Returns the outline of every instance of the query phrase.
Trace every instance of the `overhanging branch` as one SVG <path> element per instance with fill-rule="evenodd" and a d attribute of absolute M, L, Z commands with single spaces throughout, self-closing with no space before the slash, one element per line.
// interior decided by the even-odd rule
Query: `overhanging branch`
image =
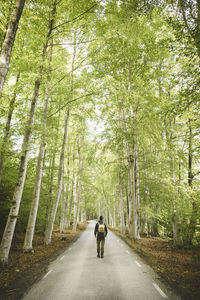
<path fill-rule="evenodd" d="M 73 22 L 80 18 L 81 17 L 85 14 L 87 13 L 97 5 L 98 4 L 95 4 L 88 9 L 73 19 L 71 20 L 66 21 L 54 27 L 53 30 L 54 30 L 68 23 Z"/>
<path fill-rule="evenodd" d="M 84 97 L 87 97 L 93 95 L 93 93 L 89 93 L 89 94 L 84 95 L 71 100 L 67 102 L 67 103 L 62 106 L 57 110 L 53 113 L 46 118 L 49 118 L 56 114 L 61 110 L 73 102 L 74 102 Z"/>

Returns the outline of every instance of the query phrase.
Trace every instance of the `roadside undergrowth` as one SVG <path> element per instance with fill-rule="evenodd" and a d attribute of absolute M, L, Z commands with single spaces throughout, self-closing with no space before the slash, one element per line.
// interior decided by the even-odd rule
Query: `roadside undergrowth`
<path fill-rule="evenodd" d="M 24 234 L 15 234 L 12 245 L 9 257 L 9 262 L 8 266 L 0 267 L 0 300 L 16 300 L 21 299 L 23 295 L 32 285 L 43 277 L 46 272 L 48 268 L 49 263 L 54 260 L 73 243 L 77 240 L 83 230 L 84 231 L 87 226 L 87 222 L 84 223 L 78 223 L 77 230 L 75 233 L 72 230 L 72 226 L 68 229 L 63 232 L 65 233 L 59 233 L 59 226 L 54 226 L 54 229 L 51 244 L 48 246 L 44 245 L 44 236 L 40 233 L 35 234 L 33 245 L 34 253 L 23 253 L 23 248 Z"/>
<path fill-rule="evenodd" d="M 165 239 L 159 238 L 148 238 L 144 237 L 137 241 L 133 240 L 126 234 L 122 234 L 118 228 L 112 228 L 108 228 L 111 230 L 123 240 L 139 255 L 144 259 L 147 264 L 151 266 L 154 271 L 156 271 L 162 281 L 163 281 L 171 287 L 185 300 L 195 300 L 200 299 L 200 248 L 184 249 L 179 249 L 171 246 L 170 241 Z"/>

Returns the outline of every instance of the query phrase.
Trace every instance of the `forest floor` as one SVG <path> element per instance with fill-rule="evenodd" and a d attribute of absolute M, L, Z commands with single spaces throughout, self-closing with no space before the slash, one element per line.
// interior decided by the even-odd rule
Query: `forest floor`
<path fill-rule="evenodd" d="M 146 238 L 144 237 L 137 241 L 134 241 L 129 238 L 128 235 L 124 235 L 120 233 L 119 229 L 112 229 L 112 231 L 122 238 L 131 248 L 145 260 L 148 265 L 150 265 L 159 276 L 161 281 L 171 287 L 180 295 L 182 299 L 187 300 L 200 300 L 200 248 L 184 249 L 178 249 L 173 246 L 170 240 L 163 239 L 159 238 Z"/>
<path fill-rule="evenodd" d="M 33 245 L 34 253 L 23 253 L 23 248 L 24 234 L 16 234 L 14 237 L 9 257 L 9 262 L 8 266 L 0 267 L 0 300 L 16 300 L 21 299 L 24 293 L 36 282 L 42 278 L 47 271 L 49 263 L 54 260 L 63 252 L 74 242 L 77 240 L 83 230 L 85 230 L 87 223 L 78 223 L 77 230 L 76 234 L 73 232 L 71 227 L 63 233 L 60 233 L 58 228 L 54 228 L 51 245 L 47 246 L 44 245 L 44 236 L 41 234 L 35 234 Z"/>
<path fill-rule="evenodd" d="M 49 263 L 54 260 L 74 242 L 76 241 L 80 234 L 86 227 L 87 223 L 79 223 L 77 232 L 73 233 L 71 228 L 61 235 L 58 229 L 53 232 L 52 242 L 50 246 L 45 246 L 43 242 L 44 237 L 40 234 L 37 234 L 34 241 L 34 253 L 24 254 L 22 249 L 23 245 L 24 235 L 20 234 L 16 234 L 13 241 L 8 266 L 0 268 L 0 300 L 14 300 L 21 299 L 24 293 L 36 282 L 46 274 Z M 129 239 L 127 235 L 122 235 L 117 229 L 113 231 L 118 235 L 142 257 L 158 274 L 161 280 L 173 288 L 185 300 L 200 299 L 200 249 L 179 249 L 173 248 L 169 241 L 163 239 L 147 238 L 143 238 L 136 242 Z"/>

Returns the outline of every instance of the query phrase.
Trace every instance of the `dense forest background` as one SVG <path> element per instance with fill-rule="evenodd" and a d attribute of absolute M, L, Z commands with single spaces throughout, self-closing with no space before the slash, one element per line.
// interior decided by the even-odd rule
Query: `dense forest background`
<path fill-rule="evenodd" d="M 104 0 L 100 1 L 68 0 L 0 0 L 0 41 L 1 45 L 0 66 L 0 206 L 0 234 L 2 238 L 0 249 L 0 263 L 7 263 L 10 248 L 14 232 L 25 232 L 24 251 L 31 251 L 34 232 L 44 232 L 44 244 L 50 244 L 54 224 L 59 225 L 61 232 L 71 224 L 76 232 L 77 222 L 104 216 L 104 221 L 114 227 L 120 227 L 122 233 L 129 232 L 130 237 L 138 239 L 142 236 L 163 236 L 172 239 L 176 247 L 200 245 L 200 192 L 199 188 L 200 172 L 199 168 L 200 164 L 199 72 L 200 54 L 200 0 L 135 0 Z"/>

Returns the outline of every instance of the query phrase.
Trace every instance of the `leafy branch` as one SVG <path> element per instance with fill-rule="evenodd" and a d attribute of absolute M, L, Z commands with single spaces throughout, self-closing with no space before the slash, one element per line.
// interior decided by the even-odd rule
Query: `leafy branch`
<path fill-rule="evenodd" d="M 69 101 L 63 105 L 53 113 L 46 118 L 49 118 L 56 114 L 64 108 L 70 104 L 82 98 L 87 97 L 93 95 L 93 93 L 88 93 L 90 94 L 83 95 L 74 99 L 73 99 Z"/>

